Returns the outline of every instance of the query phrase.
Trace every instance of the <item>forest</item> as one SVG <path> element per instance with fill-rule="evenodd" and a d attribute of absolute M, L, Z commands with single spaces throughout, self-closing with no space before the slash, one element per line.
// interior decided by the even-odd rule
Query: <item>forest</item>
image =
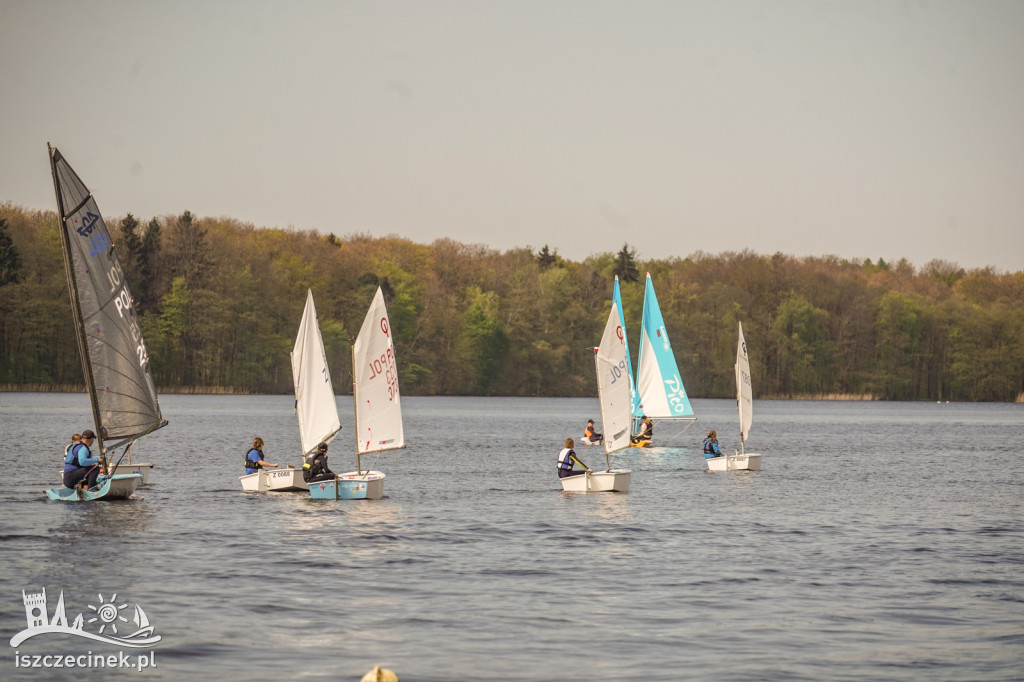
<path fill-rule="evenodd" d="M 598 253 L 574 263 L 546 247 L 504 251 L 442 239 L 423 245 L 398 236 L 347 235 L 257 227 L 228 218 L 200 218 L 188 213 L 140 220 L 132 215 L 106 219 L 139 314 L 158 391 L 286 393 L 293 391 L 289 358 L 308 288 L 313 291 L 336 392 L 351 392 L 351 343 L 378 285 L 385 294 L 395 340 L 402 393 L 417 395 L 597 396 L 592 347 L 598 343 L 608 314 L 614 275 L 620 278 L 632 358 L 636 358 L 646 273 L 651 274 L 683 380 L 690 397 L 733 397 L 737 322 L 743 322 L 756 398 L 839 398 L 947 401 L 1024 401 L 1024 271 L 1004 273 L 988 268 L 967 270 L 947 261 L 931 261 L 919 269 L 905 260 L 852 262 L 832 256 L 800 257 L 746 251 L 639 260 L 628 242 L 616 253 Z M 27 210 L 8 202 L 0 205 L 0 385 L 9 390 L 79 387 L 83 385 L 55 212 Z"/>

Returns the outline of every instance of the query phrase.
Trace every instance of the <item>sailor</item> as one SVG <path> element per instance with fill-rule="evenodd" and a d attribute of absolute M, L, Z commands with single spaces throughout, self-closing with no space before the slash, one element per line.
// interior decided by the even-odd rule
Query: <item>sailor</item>
<path fill-rule="evenodd" d="M 559 478 L 563 478 L 588 473 L 592 473 L 592 469 L 589 468 L 577 458 L 574 449 L 574 440 L 568 437 L 565 441 L 565 446 L 558 456 L 558 474 Z M 574 464 L 578 464 L 584 470 L 580 471 L 573 469 Z"/>
<path fill-rule="evenodd" d="M 303 480 L 309 483 L 334 479 L 336 475 L 329 468 L 327 458 L 328 444 L 322 441 L 311 454 L 306 456 L 303 466 Z"/>
<path fill-rule="evenodd" d="M 263 460 L 262 448 L 265 442 L 259 436 L 253 439 L 253 445 L 246 455 L 245 462 L 246 474 L 257 473 L 259 469 L 269 467 L 278 467 L 278 464 L 269 463 Z"/>
<path fill-rule="evenodd" d="M 85 430 L 78 442 L 73 442 L 65 451 L 65 466 L 62 479 L 65 487 L 74 488 L 84 481 L 85 487 L 92 488 L 96 486 L 97 478 L 100 472 L 99 465 L 100 459 L 91 455 L 90 447 L 95 440 L 95 433 L 90 430 Z"/>
<path fill-rule="evenodd" d="M 631 443 L 645 445 L 650 443 L 653 437 L 653 423 L 649 417 L 644 414 L 641 418 L 642 427 L 637 435 L 631 437 L 630 439 Z"/>
<path fill-rule="evenodd" d="M 707 437 L 703 443 L 703 450 L 705 459 L 710 459 L 722 456 L 717 439 L 717 432 L 714 430 L 710 430 Z"/>
<path fill-rule="evenodd" d="M 594 420 L 591 419 L 587 421 L 584 435 L 586 439 L 590 441 L 590 443 L 596 443 L 603 440 L 603 434 L 597 433 L 596 430 Z"/>

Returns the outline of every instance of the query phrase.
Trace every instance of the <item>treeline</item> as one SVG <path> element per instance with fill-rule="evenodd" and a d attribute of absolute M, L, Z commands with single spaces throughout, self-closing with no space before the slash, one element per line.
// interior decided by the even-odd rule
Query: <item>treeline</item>
<path fill-rule="evenodd" d="M 969 270 L 937 260 L 918 270 L 907 262 L 852 262 L 832 257 L 799 258 L 743 252 L 638 261 L 631 247 L 570 262 L 544 247 L 537 253 L 525 247 L 504 252 L 442 239 L 425 246 L 399 237 L 347 236 L 254 227 L 228 218 L 198 218 L 188 212 L 141 221 L 132 216 L 107 220 L 139 311 L 157 385 L 170 390 L 196 386 L 267 393 L 291 392 L 290 355 L 307 288 L 312 288 L 337 392 L 350 391 L 350 344 L 378 284 L 384 290 L 395 335 L 402 393 L 431 395 L 596 396 L 592 351 L 606 322 L 614 274 L 620 276 L 634 361 L 637 353 L 645 271 L 651 272 L 685 385 L 692 397 L 731 397 L 737 321 L 743 321 L 757 397 L 852 395 L 904 400 L 1013 401 L 1024 391 L 1024 272 L 999 273 L 990 268 Z M 8 203 L 0 206 L 0 384 L 78 384 L 82 382 L 54 211 L 28 211 Z"/>

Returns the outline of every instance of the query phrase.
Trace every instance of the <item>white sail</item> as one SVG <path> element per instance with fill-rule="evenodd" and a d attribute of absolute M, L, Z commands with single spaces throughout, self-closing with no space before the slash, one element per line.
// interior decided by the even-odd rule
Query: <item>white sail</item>
<path fill-rule="evenodd" d="M 631 395 L 628 356 L 623 328 L 616 305 L 613 303 L 600 345 L 596 351 L 595 360 L 606 455 L 629 445 L 630 438 L 631 409 Z"/>
<path fill-rule="evenodd" d="M 752 422 L 752 389 L 750 377 L 750 369 L 747 350 L 742 329 L 742 323 L 739 323 L 739 331 L 737 352 L 735 368 L 737 387 L 737 401 L 741 443 L 747 440 Z"/>
<path fill-rule="evenodd" d="M 296 340 L 291 356 L 293 377 L 301 444 L 304 455 L 313 451 L 320 442 L 328 442 L 333 439 L 341 427 L 321 334 L 311 290 L 307 290 L 307 299 Z"/>
<path fill-rule="evenodd" d="M 353 347 L 353 371 L 357 450 L 358 454 L 405 447 L 395 351 L 388 315 L 382 292 L 378 287 Z"/>

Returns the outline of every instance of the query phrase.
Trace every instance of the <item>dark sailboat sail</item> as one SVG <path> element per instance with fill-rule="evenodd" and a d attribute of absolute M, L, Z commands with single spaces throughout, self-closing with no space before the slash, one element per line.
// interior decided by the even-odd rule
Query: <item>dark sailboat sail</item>
<path fill-rule="evenodd" d="M 60 217 L 60 226 L 66 266 L 87 389 L 89 393 L 101 452 L 105 440 L 128 441 L 164 426 L 148 355 L 136 314 L 134 304 L 107 228 L 92 194 L 57 149 L 50 147 L 50 157 Z"/>

